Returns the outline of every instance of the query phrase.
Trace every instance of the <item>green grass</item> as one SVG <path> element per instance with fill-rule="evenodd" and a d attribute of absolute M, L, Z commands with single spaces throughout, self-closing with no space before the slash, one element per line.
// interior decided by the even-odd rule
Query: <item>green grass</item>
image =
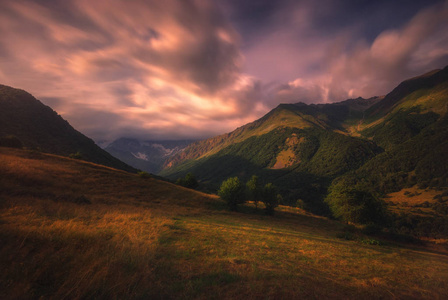
<path fill-rule="evenodd" d="M 358 299 L 371 298 L 442 299 L 448 297 L 448 257 L 446 251 L 427 246 L 398 245 L 389 240 L 372 246 L 370 241 L 378 239 L 355 232 L 351 241 L 339 237 L 347 230 L 342 224 L 289 207 L 281 207 L 274 217 L 267 217 L 248 203 L 238 214 L 223 209 L 223 203 L 215 196 L 203 194 L 150 178 L 145 178 L 92 164 L 50 155 L 0 148 L 0 293 L 0 299 L 87 299 L 208 299 L 215 298 L 238 299 L 278 299 L 317 298 Z M 63 200 L 71 198 L 59 195 L 84 195 L 92 204 L 81 204 Z"/>

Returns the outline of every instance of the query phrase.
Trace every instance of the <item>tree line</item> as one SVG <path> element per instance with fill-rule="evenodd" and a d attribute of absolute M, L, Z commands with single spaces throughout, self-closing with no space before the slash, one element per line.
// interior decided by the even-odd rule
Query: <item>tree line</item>
<path fill-rule="evenodd" d="M 238 211 L 238 205 L 248 201 L 252 201 L 257 209 L 260 202 L 263 202 L 265 207 L 266 214 L 273 215 L 276 207 L 278 206 L 282 199 L 275 186 L 271 183 L 267 183 L 266 185 L 262 186 L 259 181 L 259 176 L 253 175 L 249 181 L 245 184 L 242 183 L 238 177 L 232 177 L 223 181 L 218 191 L 218 195 L 226 202 L 230 210 L 234 211 Z"/>

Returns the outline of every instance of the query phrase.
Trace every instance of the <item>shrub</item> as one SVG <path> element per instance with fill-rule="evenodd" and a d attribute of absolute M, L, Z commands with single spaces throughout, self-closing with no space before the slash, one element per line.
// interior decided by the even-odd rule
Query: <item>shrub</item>
<path fill-rule="evenodd" d="M 298 199 L 295 206 L 301 209 L 306 209 L 306 204 L 302 199 Z"/>
<path fill-rule="evenodd" d="M 261 190 L 259 184 L 258 176 L 254 175 L 253 175 L 249 181 L 246 184 L 248 192 L 249 200 L 254 202 L 256 208 L 258 208 L 258 203 L 261 196 Z"/>
<path fill-rule="evenodd" d="M 23 148 L 23 145 L 21 141 L 16 137 L 12 135 L 8 135 L 0 138 L 0 146 L 19 149 Z"/>
<path fill-rule="evenodd" d="M 151 178 L 151 174 L 148 174 L 150 173 L 143 171 L 141 171 L 137 173 L 140 178 L 142 178 L 146 179 Z"/>
<path fill-rule="evenodd" d="M 75 153 L 71 153 L 69 156 L 70 158 L 75 159 L 82 159 L 82 155 L 79 151 Z"/>
<path fill-rule="evenodd" d="M 227 202 L 229 209 L 233 211 L 237 211 L 237 205 L 245 202 L 245 187 L 240 181 L 238 177 L 229 178 L 222 183 L 220 188 L 218 194 L 223 200 Z"/>
<path fill-rule="evenodd" d="M 263 189 L 262 194 L 262 200 L 265 205 L 266 214 L 271 215 L 275 214 L 274 213 L 275 208 L 279 205 L 279 200 L 281 199 L 281 195 L 278 195 L 276 187 L 271 183 L 267 183 Z"/>
<path fill-rule="evenodd" d="M 176 184 L 186 187 L 186 188 L 195 189 L 197 188 L 199 184 L 194 175 L 195 174 L 189 173 L 183 178 L 179 178 L 176 182 Z"/>

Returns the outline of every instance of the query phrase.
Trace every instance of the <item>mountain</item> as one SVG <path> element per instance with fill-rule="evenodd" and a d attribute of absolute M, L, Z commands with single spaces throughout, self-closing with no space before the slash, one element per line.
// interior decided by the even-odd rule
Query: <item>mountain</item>
<path fill-rule="evenodd" d="M 360 132 L 362 136 L 371 140 L 386 150 L 386 151 L 371 160 L 354 173 L 358 177 L 362 177 L 372 185 L 387 193 L 397 191 L 416 184 L 422 187 L 444 188 L 448 186 L 448 129 L 448 66 L 442 70 L 436 70 L 421 76 L 405 81 L 396 88 L 381 101 L 366 111 L 366 119 L 361 126 Z"/>
<path fill-rule="evenodd" d="M 337 127 L 340 122 L 339 118 L 343 116 L 346 118 L 357 116 L 380 99 L 376 97 L 369 99 L 364 99 L 360 98 L 347 100 L 339 103 L 323 105 L 307 105 L 303 103 L 291 104 L 281 104 L 273 110 L 260 119 L 236 129 L 232 132 L 201 141 L 193 143 L 186 148 L 183 152 L 173 156 L 166 161 L 164 168 L 168 168 L 173 167 L 185 161 L 202 157 L 209 156 L 230 145 L 235 143 L 242 142 L 249 138 L 259 136 L 268 133 L 277 128 L 286 128 L 286 127 L 303 129 L 316 127 L 323 129 L 328 129 L 333 127 Z"/>
<path fill-rule="evenodd" d="M 39 101 L 30 94 L 25 91 L 2 85 L 0 85 L 0 138 L 12 135 L 19 139 L 25 147 L 59 155 L 68 156 L 72 154 L 85 160 L 103 165 L 128 171 L 135 172 L 135 169 L 122 162 L 105 151 L 98 146 L 90 139 L 76 130 L 65 120 L 53 110 Z"/>
<path fill-rule="evenodd" d="M 120 138 L 107 145 L 104 149 L 110 154 L 133 167 L 152 173 L 158 173 L 161 169 L 167 159 L 183 151 L 192 141 L 188 140 L 172 141 L 153 141 L 149 140 L 145 141 L 141 141 L 136 139 L 124 138 Z"/>
<path fill-rule="evenodd" d="M 257 174 L 266 182 L 272 182 L 279 187 L 284 196 L 285 202 L 292 204 L 298 199 L 304 200 L 308 206 L 316 211 L 325 210 L 321 201 L 332 181 L 346 174 L 354 174 L 355 170 L 360 170 L 358 176 L 362 176 L 375 188 L 375 177 L 380 181 L 390 177 L 394 179 L 380 187 L 380 191 L 385 193 L 391 190 L 384 187 L 404 176 L 403 171 L 409 179 L 408 183 L 425 181 L 427 185 L 433 181 L 442 186 L 446 186 L 447 168 L 448 164 L 445 157 L 448 152 L 446 144 L 448 140 L 446 118 L 448 107 L 448 66 L 405 81 L 385 96 L 366 99 L 358 98 L 330 104 L 281 104 L 260 119 L 239 128 L 232 132 L 202 141 L 193 143 L 182 152 L 168 159 L 160 175 L 173 179 L 184 176 L 188 172 L 193 172 L 202 183 L 208 184 L 211 190 L 215 190 L 224 179 L 231 176 L 239 176 L 245 181 L 253 174 Z M 397 184 L 394 190 L 401 189 L 405 185 Z M 379 176 L 375 170 L 384 170 Z"/>

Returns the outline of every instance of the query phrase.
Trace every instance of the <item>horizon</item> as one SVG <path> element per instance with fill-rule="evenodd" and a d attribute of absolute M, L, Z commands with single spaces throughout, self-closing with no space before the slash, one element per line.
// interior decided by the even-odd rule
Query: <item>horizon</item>
<path fill-rule="evenodd" d="M 119 0 L 90 3 L 86 0 L 54 1 L 24 1 L 0 2 L 0 83 L 25 90 L 56 111 L 74 127 L 99 143 L 124 138 L 159 141 L 198 140 L 229 132 L 261 117 L 281 103 L 299 103 L 314 104 L 339 102 L 350 99 L 384 96 L 402 81 L 448 65 L 448 1 L 379 1 L 372 3 L 365 1 L 325 1 L 319 5 L 310 1 L 263 1 L 209 0 L 178 2 L 136 1 L 128 3 Z"/>

